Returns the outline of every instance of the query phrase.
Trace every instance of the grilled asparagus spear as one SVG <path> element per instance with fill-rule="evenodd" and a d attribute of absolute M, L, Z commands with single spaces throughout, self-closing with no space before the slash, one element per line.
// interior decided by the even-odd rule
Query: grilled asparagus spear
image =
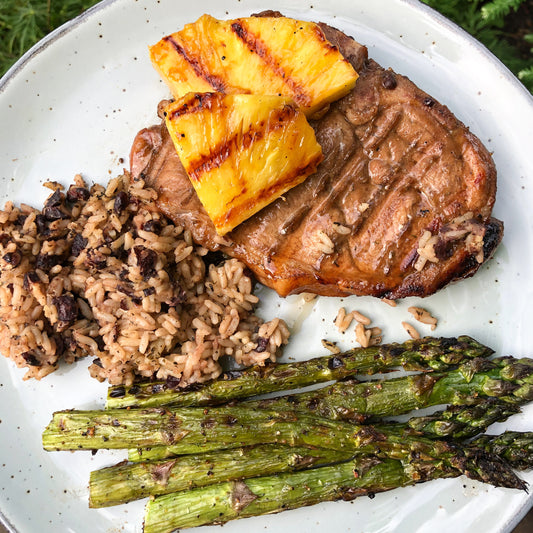
<path fill-rule="evenodd" d="M 475 405 L 453 405 L 444 410 L 438 411 L 430 415 L 412 417 L 405 423 L 390 422 L 386 423 L 380 422 L 377 427 L 384 427 L 398 434 L 406 431 L 412 435 L 417 434 L 432 438 L 445 438 L 464 439 L 473 437 L 486 430 L 492 423 L 504 421 L 510 416 L 520 411 L 519 405 L 503 401 L 496 398 L 487 398 L 478 401 Z M 129 450 L 129 460 L 133 462 L 152 460 L 162 460 L 181 453 L 182 445 L 178 444 L 177 446 L 155 446 L 144 449 L 133 448 Z"/>
<path fill-rule="evenodd" d="M 503 458 L 516 469 L 523 470 L 529 469 L 533 467 L 533 432 L 525 432 L 507 431 L 500 435 L 482 435 L 473 441 L 472 445 Z"/>
<path fill-rule="evenodd" d="M 188 455 L 156 461 L 143 461 L 139 463 L 122 463 L 92 472 L 89 485 L 91 507 L 100 507 L 119 504 L 151 495 L 159 495 L 221 482 L 302 469 L 350 459 L 353 453 L 333 450 L 298 447 L 293 448 L 283 445 L 266 444 L 194 455 Z M 421 434 L 442 437 L 470 437 L 481 432 L 495 421 L 502 421 L 519 410 L 517 406 L 505 404 L 496 400 L 485 400 L 474 406 L 456 406 L 429 416 L 412 418 L 405 424 L 397 424 L 390 427 L 398 431 L 414 429 Z"/>
<path fill-rule="evenodd" d="M 316 449 L 267 444 L 255 446 L 210 452 L 194 455 L 186 455 L 162 461 L 150 461 L 139 463 L 123 463 L 91 472 L 89 485 L 90 493 L 90 507 L 102 507 L 120 504 L 152 495 L 160 495 L 236 479 L 268 475 L 304 469 L 348 460 L 353 457 L 353 453 L 328 449 Z"/>
<path fill-rule="evenodd" d="M 455 338 L 426 338 L 365 348 L 356 348 L 342 354 L 320 357 L 300 362 L 268 364 L 264 366 L 254 366 L 245 370 L 226 373 L 219 378 L 203 385 L 179 390 L 173 382 L 159 382 L 136 384 L 129 387 L 117 386 L 109 388 L 106 408 L 135 406 L 142 407 L 157 407 L 163 405 L 171 405 L 175 407 L 214 405 L 238 399 L 271 392 L 295 389 L 312 384 L 341 379 L 358 374 L 372 374 L 385 371 L 395 367 L 402 367 L 407 370 L 427 370 L 444 371 L 464 361 L 479 357 L 488 357 L 494 352 L 466 335 Z"/>
<path fill-rule="evenodd" d="M 510 357 L 501 357 L 491 360 L 477 358 L 461 364 L 457 369 L 444 373 L 419 374 L 387 380 L 374 380 L 363 382 L 348 380 L 330 385 L 318 390 L 258 401 L 248 402 L 252 407 L 279 410 L 286 409 L 313 413 L 327 418 L 350 420 L 360 423 L 365 417 L 372 416 L 380 417 L 403 414 L 415 409 L 442 404 L 462 405 L 475 403 L 481 397 L 497 397 L 510 403 L 520 404 L 533 399 L 533 359 L 527 358 L 517 359 Z"/>
<path fill-rule="evenodd" d="M 483 470 L 483 481 L 500 483 L 501 473 L 496 479 L 491 469 L 482 465 L 472 468 L 465 463 L 464 451 L 461 445 L 441 440 L 434 440 L 393 427 L 360 426 L 340 421 L 335 421 L 295 412 L 258 410 L 241 405 L 231 407 L 130 410 L 119 409 L 103 411 L 64 411 L 55 413 L 52 421 L 43 433 L 43 445 L 46 450 L 106 449 L 166 445 L 169 452 L 176 455 L 259 444 L 286 444 L 330 449 L 357 454 L 372 454 L 405 460 L 411 457 L 437 459 L 469 476 L 477 475 Z M 509 469 L 507 486 L 521 486 L 520 480 Z"/>
<path fill-rule="evenodd" d="M 437 478 L 456 477 L 460 472 L 439 461 L 413 461 L 407 464 L 397 460 L 389 459 L 380 460 L 374 457 L 361 457 L 349 462 L 292 473 L 233 481 L 161 496 L 149 501 L 146 508 L 144 527 L 144 533 L 166 533 L 179 529 L 208 524 L 221 524 L 230 520 L 272 513 L 339 499 L 349 500 L 362 495 L 385 491 Z M 477 449 L 470 451 L 477 463 L 482 463 L 483 452 Z M 502 464 L 497 461 L 493 465 L 497 468 Z"/>
<path fill-rule="evenodd" d="M 496 398 L 486 398 L 473 405 L 451 405 L 446 409 L 429 415 L 412 417 L 404 424 L 398 424 L 399 427 L 409 428 L 429 437 L 440 438 L 465 439 L 474 437 L 483 432 L 492 424 L 496 422 L 502 422 L 514 414 L 520 412 L 519 405 L 506 402 Z"/>

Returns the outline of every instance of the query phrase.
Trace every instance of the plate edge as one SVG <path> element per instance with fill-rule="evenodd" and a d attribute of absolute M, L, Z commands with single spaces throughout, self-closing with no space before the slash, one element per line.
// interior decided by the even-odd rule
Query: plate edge
<path fill-rule="evenodd" d="M 526 99 L 529 99 L 531 104 L 533 104 L 533 96 L 525 86 L 513 72 L 495 55 L 480 41 L 474 37 L 459 25 L 436 10 L 420 0 L 398 0 L 400 3 L 405 4 L 421 11 L 444 27 L 459 34 L 466 41 L 494 65 L 496 69 L 504 75 L 506 81 L 521 91 Z"/>
<path fill-rule="evenodd" d="M 517 89 L 533 104 L 533 96 L 503 62 L 494 55 L 488 48 L 458 25 L 429 6 L 418 0 L 398 0 L 398 2 L 418 10 L 448 29 L 460 35 L 466 43 L 472 46 L 489 61 L 493 64 L 496 69 L 504 76 L 506 81 Z M 26 64 L 58 39 L 83 23 L 91 16 L 115 4 L 118 0 L 102 0 L 73 19 L 66 22 L 47 35 L 28 50 L 12 65 L 0 79 L 0 95 L 7 88 L 12 80 Z M 510 533 L 525 515 L 533 503 L 526 501 L 520 510 L 500 531 L 504 533 Z M 0 509 L 0 524 L 4 526 L 9 533 L 17 533 L 17 531 Z"/>

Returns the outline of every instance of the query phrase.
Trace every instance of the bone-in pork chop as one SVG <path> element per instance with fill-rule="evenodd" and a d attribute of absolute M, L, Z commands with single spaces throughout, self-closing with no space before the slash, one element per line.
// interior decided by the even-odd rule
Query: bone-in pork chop
<path fill-rule="evenodd" d="M 131 153 L 132 179 L 144 179 L 159 192 L 158 207 L 172 220 L 188 228 L 196 241 L 211 250 L 220 250 L 245 262 L 259 280 L 283 296 L 304 291 L 335 296 L 354 294 L 393 298 L 430 295 L 450 282 L 472 275 L 490 256 L 502 238 L 503 224 L 491 217 L 496 191 L 496 172 L 491 156 L 478 139 L 444 106 L 414 85 L 410 80 L 367 59 L 366 48 L 337 30 L 321 25 L 327 37 L 354 66 L 360 76 L 353 91 L 330 107 L 324 115 L 312 123 L 325 156 L 316 173 L 222 238 L 217 235 L 178 158 L 164 124 L 142 130 L 135 139 Z"/>

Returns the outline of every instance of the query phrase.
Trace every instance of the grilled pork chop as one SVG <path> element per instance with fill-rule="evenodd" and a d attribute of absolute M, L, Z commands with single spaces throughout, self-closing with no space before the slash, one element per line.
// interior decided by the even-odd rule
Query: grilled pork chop
<path fill-rule="evenodd" d="M 316 173 L 222 238 L 218 236 L 212 223 L 202 206 L 179 160 L 163 123 L 138 132 L 131 150 L 131 179 L 143 179 L 159 192 L 158 206 L 169 218 L 189 229 L 196 241 L 211 250 L 220 250 L 245 262 L 260 281 L 284 296 L 306 291 L 324 295 L 339 296 L 353 294 L 392 298 L 429 295 L 449 283 L 472 275 L 490 256 L 502 238 L 504 224 L 490 217 L 496 194 L 496 171 L 490 155 L 478 139 L 444 106 L 414 85 L 410 80 L 367 59 L 367 49 L 341 32 L 326 25 L 321 25 L 327 39 L 338 47 L 360 75 L 353 91 L 330 107 L 324 115 L 312 123 L 325 156 Z"/>

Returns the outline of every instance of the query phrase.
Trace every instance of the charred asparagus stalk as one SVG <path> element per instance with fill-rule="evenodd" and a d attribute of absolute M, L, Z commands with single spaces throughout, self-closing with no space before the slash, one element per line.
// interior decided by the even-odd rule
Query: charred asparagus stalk
<path fill-rule="evenodd" d="M 501 422 L 520 411 L 519 405 L 505 402 L 496 398 L 487 398 L 474 405 L 451 405 L 445 410 L 436 412 L 430 415 L 413 417 L 408 420 L 405 426 L 427 436 L 439 438 L 468 439 L 484 432 L 492 423 Z"/>
<path fill-rule="evenodd" d="M 473 441 L 470 445 L 494 454 L 504 459 L 515 468 L 519 470 L 524 470 L 533 468 L 533 432 L 525 432 L 507 431 L 500 435 L 482 435 Z"/>
<path fill-rule="evenodd" d="M 344 422 L 318 418 L 304 413 L 257 410 L 244 406 L 233 407 L 160 409 L 136 410 L 78 411 L 64 411 L 55 413 L 52 421 L 43 433 L 43 445 L 46 450 L 58 450 L 131 448 L 137 445 L 144 446 L 173 445 L 167 449 L 177 455 L 259 444 L 286 444 L 330 449 L 357 454 L 372 454 L 405 460 L 413 457 L 439 460 L 469 476 L 489 482 L 500 482 L 503 475 L 494 476 L 492 470 L 484 465 L 470 465 L 465 462 L 464 450 L 460 445 L 440 440 L 434 440 L 415 434 L 388 427 L 359 426 Z M 506 486 L 518 487 L 523 484 L 509 468 Z"/>
<path fill-rule="evenodd" d="M 420 462 L 414 461 L 408 464 L 392 459 L 379 460 L 371 457 L 363 457 L 349 462 L 298 472 L 222 483 L 188 491 L 165 495 L 149 501 L 146 508 L 144 527 L 144 533 L 165 533 L 184 528 L 216 523 L 221 524 L 230 520 L 254 516 L 311 505 L 320 502 L 342 499 L 349 500 L 362 495 L 385 491 L 432 479 L 457 476 L 460 472 L 439 461 Z M 482 462 L 483 451 L 473 450 L 471 454 L 477 456 L 477 462 Z M 496 461 L 496 468 L 501 464 Z"/>
<path fill-rule="evenodd" d="M 340 499 L 349 500 L 357 496 L 414 484 L 415 482 L 404 469 L 400 461 L 393 460 L 377 461 L 373 459 L 364 458 L 355 463 L 351 462 L 292 474 L 262 477 L 217 484 L 190 491 L 174 493 L 159 497 L 147 504 L 144 521 L 144 533 L 168 533 L 175 530 L 209 524 L 222 524 L 230 520 L 277 512 L 315 504 L 324 501 L 331 501 Z"/>
<path fill-rule="evenodd" d="M 165 494 L 221 482 L 299 470 L 349 460 L 354 456 L 351 452 L 267 444 L 256 446 L 211 452 L 195 455 L 186 455 L 163 461 L 146 462 L 129 464 L 123 463 L 91 472 L 89 485 L 90 493 L 90 507 L 102 507 L 120 504 L 148 496 Z"/>
<path fill-rule="evenodd" d="M 225 373 L 219 378 L 199 387 L 193 387 L 186 389 L 176 389 L 178 383 L 162 382 L 135 384 L 129 387 L 121 386 L 109 387 L 106 408 L 112 408 L 132 406 L 145 407 L 155 407 L 163 405 L 184 406 L 214 405 L 237 399 L 266 393 L 293 389 L 312 384 L 341 379 L 358 374 L 372 374 L 385 371 L 395 367 L 402 367 L 407 370 L 425 370 L 446 371 L 452 366 L 473 358 L 490 356 L 494 351 L 467 336 L 463 336 L 456 338 L 426 338 L 365 348 L 357 348 L 341 354 L 315 358 L 308 361 L 278 364 L 274 363 L 263 366 L 254 366 L 242 371 Z"/>
<path fill-rule="evenodd" d="M 385 423 L 377 421 L 377 429 L 383 427 L 398 435 L 406 433 L 412 436 L 416 434 L 431 438 L 445 438 L 464 439 L 473 437 L 486 430 L 492 423 L 504 421 L 510 416 L 519 412 L 521 408 L 516 404 L 508 403 L 496 398 L 481 399 L 474 405 L 449 406 L 447 409 L 435 412 L 431 415 L 410 418 L 406 423 L 397 423 L 393 422 Z M 162 460 L 182 453 L 182 444 L 175 446 L 155 446 L 148 449 L 141 449 L 135 448 L 129 450 L 129 461 L 136 462 L 150 460 Z"/>
<path fill-rule="evenodd" d="M 140 463 L 123 463 L 92 472 L 89 485 L 91 507 L 101 507 L 123 503 L 151 495 L 159 495 L 220 482 L 278 473 L 348 460 L 354 454 L 340 451 L 266 444 L 251 447 L 223 450 L 196 455 L 181 456 L 160 461 L 144 461 Z M 459 406 L 424 417 L 413 417 L 405 424 L 397 424 L 391 427 L 399 431 L 414 429 L 421 434 L 443 437 L 470 437 L 482 431 L 495 421 L 502 421 L 519 410 L 518 406 L 510 405 L 493 400 L 485 400 L 474 406 Z"/>
<path fill-rule="evenodd" d="M 335 383 L 318 390 L 259 401 L 249 402 L 248 405 L 258 408 L 281 410 L 287 409 L 311 413 L 332 419 L 350 420 L 359 423 L 369 416 L 381 417 L 406 413 L 412 410 L 440 404 L 471 404 L 484 397 L 497 397 L 509 403 L 520 404 L 533 399 L 533 359 L 528 358 L 518 359 L 510 357 L 502 357 L 491 360 L 477 358 L 462 364 L 455 370 L 444 373 L 419 374 L 387 380 L 374 380 L 363 382 L 351 380 Z"/>

